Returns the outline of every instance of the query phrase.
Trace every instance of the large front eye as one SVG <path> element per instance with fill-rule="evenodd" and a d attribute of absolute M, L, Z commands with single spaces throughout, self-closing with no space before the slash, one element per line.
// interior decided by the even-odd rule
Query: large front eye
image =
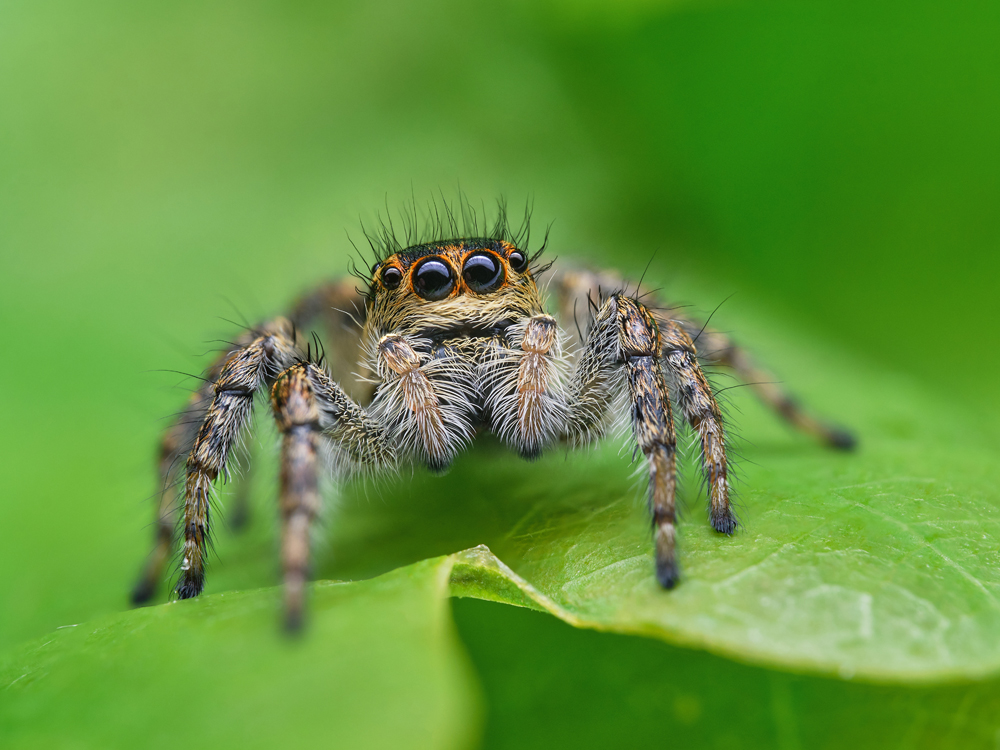
<path fill-rule="evenodd" d="M 502 282 L 502 266 L 493 255 L 486 253 L 470 255 L 465 262 L 462 274 L 466 284 L 473 292 L 481 294 L 491 292 L 498 288 Z"/>
<path fill-rule="evenodd" d="M 448 296 L 452 289 L 455 281 L 450 266 L 440 258 L 432 257 L 421 262 L 415 269 L 413 273 L 413 287 L 417 294 L 427 300 L 439 300 Z"/>

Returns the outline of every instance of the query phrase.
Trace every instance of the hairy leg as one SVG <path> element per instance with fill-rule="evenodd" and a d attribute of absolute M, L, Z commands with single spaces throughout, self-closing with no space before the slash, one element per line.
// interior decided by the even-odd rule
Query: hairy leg
<path fill-rule="evenodd" d="M 320 434 L 320 413 L 313 390 L 308 363 L 294 366 L 282 374 L 272 389 L 272 404 L 277 424 L 282 437 L 280 478 L 281 552 L 284 586 L 286 627 L 292 631 L 301 628 L 309 560 L 310 527 L 320 509 L 318 454 Z"/>
<path fill-rule="evenodd" d="M 182 496 L 179 490 L 183 483 L 184 458 L 189 454 L 214 396 L 215 383 L 232 354 L 231 352 L 215 360 L 206 372 L 203 384 L 191 394 L 187 405 L 163 434 L 160 445 L 158 467 L 158 474 L 161 487 L 156 512 L 153 548 L 131 593 L 131 603 L 138 605 L 144 604 L 151 599 L 162 576 L 173 550 L 175 533 L 181 508 Z M 246 332 L 236 343 L 238 349 L 248 345 L 256 338 L 256 332 Z"/>
<path fill-rule="evenodd" d="M 795 428 L 814 437 L 829 447 L 844 450 L 852 450 L 856 445 L 856 438 L 850 431 L 817 418 L 804 409 L 781 385 L 774 374 L 756 364 L 748 352 L 736 344 L 728 335 L 707 328 L 701 323 L 677 318 L 676 322 L 698 346 L 699 358 L 707 364 L 731 368 L 739 379 L 748 385 L 761 401 Z"/>
<path fill-rule="evenodd" d="M 676 441 L 667 385 L 664 377 L 661 354 L 663 346 L 657 324 L 649 310 L 635 299 L 621 294 L 612 294 L 600 305 L 587 336 L 587 342 L 570 389 L 567 439 L 576 443 L 584 443 L 601 436 L 609 426 L 616 397 L 623 391 L 627 396 L 634 437 L 646 460 L 649 479 L 648 496 L 655 538 L 657 580 L 665 588 L 674 588 L 679 578 L 676 547 Z"/>
<path fill-rule="evenodd" d="M 346 461 L 374 469 L 392 469 L 396 462 L 396 454 L 385 428 L 373 420 L 332 380 L 327 372 L 315 363 L 298 362 L 277 376 L 271 392 L 272 409 L 282 438 L 280 478 L 280 509 L 282 522 L 281 557 L 283 571 L 286 627 L 291 630 L 299 629 L 302 623 L 309 564 L 311 527 L 320 510 L 318 451 L 322 440 L 330 440 Z"/>
<path fill-rule="evenodd" d="M 746 350 L 736 345 L 729 336 L 706 327 L 704 323 L 687 318 L 678 311 L 660 307 L 652 294 L 648 305 L 664 330 L 671 321 L 681 326 L 696 346 L 697 356 L 703 363 L 732 369 L 737 378 L 748 385 L 760 400 L 795 428 L 814 437 L 830 447 L 850 450 L 856 445 L 856 439 L 848 430 L 832 425 L 813 416 L 799 405 L 772 373 L 756 364 Z M 626 288 L 628 284 L 619 276 L 610 272 L 596 272 L 570 266 L 553 273 L 550 285 L 554 292 L 561 319 L 565 321 L 567 330 L 573 333 L 589 319 L 588 302 L 601 290 L 605 293 Z"/>
<path fill-rule="evenodd" d="M 187 406 L 165 432 L 161 440 L 157 467 L 160 485 L 154 529 L 154 544 L 130 596 L 133 604 L 140 605 L 150 600 L 154 594 L 172 553 L 179 506 L 178 490 L 180 470 L 183 466 L 182 458 L 190 449 L 211 399 L 211 381 L 198 389 L 192 394 Z"/>
<path fill-rule="evenodd" d="M 662 357 L 668 372 L 673 397 L 684 418 L 696 433 L 700 441 L 701 467 L 709 491 L 711 524 L 715 530 L 730 535 L 736 530 L 737 522 L 731 505 L 725 432 L 722 415 L 707 379 L 700 367 L 692 339 L 680 325 L 672 321 L 661 321 L 660 328 L 663 342 Z"/>
<path fill-rule="evenodd" d="M 182 599 L 198 595 L 204 587 L 205 557 L 209 536 L 209 502 L 212 483 L 220 473 L 224 474 L 232 447 L 249 420 L 254 394 L 272 382 L 284 384 L 272 396 L 283 436 L 283 507 L 290 514 L 285 536 L 285 559 L 291 569 L 293 598 L 296 576 L 304 576 L 304 566 L 295 567 L 302 558 L 301 534 L 302 522 L 319 504 L 307 498 L 305 477 L 315 475 L 315 457 L 310 461 L 309 452 L 315 453 L 316 441 L 312 435 L 320 429 L 333 442 L 344 471 L 360 466 L 395 466 L 396 453 L 382 425 L 369 417 L 319 365 L 301 361 L 291 338 L 291 324 L 283 319 L 264 331 L 251 344 L 230 357 L 215 385 L 215 395 L 189 455 L 185 488 L 183 561 L 176 594 Z"/>
<path fill-rule="evenodd" d="M 133 604 L 144 604 L 153 596 L 171 555 L 182 504 L 179 490 L 184 459 L 189 454 L 215 394 L 215 385 L 234 351 L 228 351 L 215 360 L 205 373 L 205 383 L 192 394 L 187 406 L 164 432 L 159 451 L 158 472 L 161 490 L 157 504 L 153 547 L 131 595 Z M 324 329 L 323 341 L 336 379 L 343 383 L 348 394 L 363 402 L 370 399 L 371 386 L 351 376 L 359 364 L 360 332 L 365 312 L 364 301 L 352 279 L 342 279 L 324 284 L 299 299 L 289 317 L 300 348 L 310 344 L 305 334 L 315 324 Z M 246 523 L 252 466 L 248 454 L 244 474 L 240 479 L 230 520 L 234 529 Z M 245 333 L 234 343 L 236 352 L 248 346 L 273 323 L 265 323 Z"/>
<path fill-rule="evenodd" d="M 278 319 L 262 328 L 251 342 L 228 358 L 213 386 L 213 397 L 187 460 L 183 513 L 183 544 L 181 572 L 175 591 L 180 599 L 190 598 L 200 593 L 204 586 L 205 560 L 210 535 L 210 503 L 213 483 L 220 473 L 227 477 L 231 451 L 250 419 L 254 396 L 262 389 L 270 384 L 278 373 L 293 362 L 298 355 L 292 324 L 284 319 Z"/>

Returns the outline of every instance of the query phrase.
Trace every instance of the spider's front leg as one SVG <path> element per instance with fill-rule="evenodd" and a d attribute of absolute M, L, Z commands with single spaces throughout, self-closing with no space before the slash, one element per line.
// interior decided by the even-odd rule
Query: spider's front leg
<path fill-rule="evenodd" d="M 254 396 L 273 379 L 278 372 L 292 363 L 296 356 L 293 325 L 285 319 L 277 319 L 257 332 L 256 337 L 227 360 L 212 387 L 213 395 L 187 460 L 183 510 L 183 544 L 181 572 L 176 588 L 178 597 L 184 599 L 197 596 L 204 588 L 205 560 L 210 532 L 210 502 L 213 483 L 220 473 L 225 476 L 233 447 L 250 420 Z"/>
<path fill-rule="evenodd" d="M 612 420 L 613 405 L 623 391 L 627 394 L 633 434 L 646 460 L 649 478 L 648 495 L 655 536 L 656 566 L 657 579 L 664 588 L 672 588 L 679 579 L 676 551 L 676 440 L 668 390 L 663 370 L 662 357 L 663 346 L 657 324 L 648 310 L 636 300 L 621 294 L 613 294 L 602 303 L 588 333 L 584 353 L 579 363 L 570 394 L 570 410 L 567 438 L 573 442 L 584 443 L 603 436 Z"/>
<path fill-rule="evenodd" d="M 271 377 L 295 358 L 288 353 L 293 348 L 303 349 L 307 339 L 302 335 L 314 323 L 323 323 L 335 364 L 344 365 L 333 373 L 335 377 L 347 379 L 359 352 L 358 319 L 364 316 L 363 302 L 352 281 L 342 280 L 324 284 L 301 298 L 294 307 L 288 319 L 281 318 L 264 323 L 243 333 L 235 343 L 235 350 L 218 357 L 206 371 L 203 384 L 192 395 L 185 409 L 174 419 L 161 440 L 157 466 L 161 489 L 156 510 L 153 548 L 131 593 L 133 604 L 143 604 L 152 598 L 171 554 L 183 501 L 178 490 L 185 483 L 180 470 L 191 451 L 216 395 L 216 385 L 226 367 L 242 352 L 266 335 L 277 334 L 284 337 L 286 353 L 268 365 Z M 233 529 L 246 520 L 248 510 L 247 497 L 250 481 L 251 458 L 248 452 L 244 462 L 246 470 L 237 487 L 231 521 Z M 363 399 L 366 395 L 366 386 L 350 390 L 352 396 Z"/>
<path fill-rule="evenodd" d="M 320 412 L 314 395 L 309 365 L 298 365 L 283 373 L 272 389 L 272 404 L 277 425 L 282 435 L 279 506 L 282 521 L 281 544 L 281 558 L 284 580 L 286 624 L 289 629 L 298 629 L 301 624 L 309 559 L 309 537 L 310 527 L 320 508 L 317 453 L 319 448 Z"/>
<path fill-rule="evenodd" d="M 355 466 L 390 467 L 395 464 L 395 453 L 387 439 L 385 429 L 366 414 L 321 367 L 309 362 L 300 362 L 281 373 L 275 382 L 271 393 L 274 416 L 282 438 L 280 477 L 281 557 L 283 573 L 286 627 L 294 631 L 301 627 L 310 555 L 310 528 L 320 509 L 318 450 L 324 439 L 332 440 L 335 451 L 342 454 L 341 459 Z"/>

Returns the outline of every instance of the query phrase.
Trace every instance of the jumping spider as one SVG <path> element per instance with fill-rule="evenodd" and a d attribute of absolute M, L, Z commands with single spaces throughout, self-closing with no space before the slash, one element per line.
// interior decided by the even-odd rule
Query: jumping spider
<path fill-rule="evenodd" d="M 282 437 L 280 479 L 281 542 L 286 622 L 291 629 L 301 625 L 309 558 L 310 526 L 319 512 L 320 449 L 329 449 L 336 478 L 344 479 L 359 472 L 389 472 L 413 462 L 443 472 L 480 431 L 489 431 L 527 460 L 556 445 L 586 446 L 603 437 L 620 417 L 629 421 L 636 446 L 645 457 L 658 584 L 669 590 L 677 584 L 675 409 L 697 436 L 710 504 L 710 523 L 719 533 L 732 534 L 738 524 L 731 505 L 725 424 L 701 363 L 729 368 L 770 407 L 793 425 L 834 448 L 851 448 L 852 435 L 809 416 L 725 335 L 643 299 L 614 275 L 570 268 L 551 272 L 558 317 L 573 322 L 582 311 L 589 321 L 584 333 L 568 334 L 546 310 L 536 280 L 545 270 L 526 249 L 525 233 L 511 233 L 502 210 L 493 231 L 468 233 L 448 210 L 434 228 L 436 240 L 415 244 L 408 228 L 405 246 L 385 229 L 375 238 L 376 261 L 361 291 L 349 279 L 328 283 L 302 298 L 287 317 L 274 318 L 248 331 L 209 368 L 205 382 L 163 437 L 158 468 L 164 488 L 158 505 L 155 546 L 132 597 L 137 604 L 150 599 L 173 548 L 176 511 L 182 510 L 183 549 L 176 594 L 183 600 L 203 591 L 213 481 L 228 474 L 234 448 L 249 422 L 255 395 L 269 388 L 273 414 Z M 307 334 L 315 326 L 326 331 L 329 367 L 316 355 Z M 186 477 L 173 482 L 175 468 L 186 454 Z M 361 367 L 368 377 L 349 377 Z"/>

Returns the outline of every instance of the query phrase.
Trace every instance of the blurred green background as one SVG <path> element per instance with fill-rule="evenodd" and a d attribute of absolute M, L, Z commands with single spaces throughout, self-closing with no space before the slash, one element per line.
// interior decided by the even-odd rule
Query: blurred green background
<path fill-rule="evenodd" d="M 232 333 L 233 305 L 250 318 L 271 314 L 311 282 L 343 272 L 363 218 L 459 185 L 476 202 L 504 195 L 515 205 L 532 195 L 537 227 L 552 222 L 552 254 L 583 258 L 638 274 L 651 258 L 653 276 L 710 278 L 719 298 L 689 300 L 680 286 L 666 293 L 709 311 L 733 291 L 720 316 L 737 322 L 742 299 L 818 338 L 940 390 L 997 437 L 1000 391 L 997 387 L 1000 259 L 1000 7 L 997 3 L 849 2 L 834 3 L 584 2 L 182 2 L 167 4 L 43 1 L 0 3 L 0 317 L 5 335 L 0 416 L 0 651 L 56 628 L 116 611 L 147 547 L 152 454 L 163 419 L 182 403 L 186 382 L 159 369 L 195 370 L 211 340 Z M 663 656 L 660 645 L 557 629 L 531 613 L 496 614 L 497 605 L 460 602 L 458 623 L 486 692 L 488 740 L 499 746 L 506 726 L 534 727 L 543 738 L 555 715 L 517 697 L 510 662 L 485 645 L 516 652 L 508 630 L 551 644 L 534 655 L 538 669 L 565 669 L 568 695 L 577 686 L 597 712 L 617 699 L 572 676 L 580 653 L 600 651 L 627 670 Z M 657 711 L 610 711 L 641 737 L 656 737 Z M 796 747 L 794 735 L 779 731 L 760 746 Z"/>

